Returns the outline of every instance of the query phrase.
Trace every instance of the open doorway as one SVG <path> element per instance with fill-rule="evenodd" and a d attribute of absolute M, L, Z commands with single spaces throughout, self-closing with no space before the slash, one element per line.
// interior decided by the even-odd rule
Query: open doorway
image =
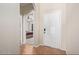
<path fill-rule="evenodd" d="M 33 36 L 34 32 L 33 29 L 34 31 L 34 19 L 35 21 L 34 14 L 35 14 L 34 11 L 35 13 L 34 8 L 34 4 L 32 3 L 22 3 L 20 4 L 20 8 L 21 22 L 21 35 L 22 33 L 21 38 L 22 36 L 21 40 L 21 44 L 30 44 L 34 45 L 34 41 L 35 43 L 34 38 L 34 34 Z"/>

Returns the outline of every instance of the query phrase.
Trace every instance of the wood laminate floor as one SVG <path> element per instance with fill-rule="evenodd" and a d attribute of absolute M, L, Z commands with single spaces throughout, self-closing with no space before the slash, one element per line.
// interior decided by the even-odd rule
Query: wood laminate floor
<path fill-rule="evenodd" d="M 34 47 L 31 45 L 22 45 L 21 48 L 21 54 L 24 55 L 22 54 L 31 55 L 66 55 L 66 51 L 55 48 L 53 48 L 46 46 L 42 46 L 42 45 L 38 47 Z"/>

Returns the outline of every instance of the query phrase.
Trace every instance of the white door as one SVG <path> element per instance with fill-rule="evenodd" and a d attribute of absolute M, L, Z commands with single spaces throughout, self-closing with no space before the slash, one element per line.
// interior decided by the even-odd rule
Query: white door
<path fill-rule="evenodd" d="M 61 44 L 61 36 L 60 38 L 61 34 L 61 12 L 60 11 L 57 11 L 53 12 L 44 14 L 44 27 L 46 30 L 46 32 L 44 34 L 43 44 L 48 46 L 56 48 L 60 48 Z"/>

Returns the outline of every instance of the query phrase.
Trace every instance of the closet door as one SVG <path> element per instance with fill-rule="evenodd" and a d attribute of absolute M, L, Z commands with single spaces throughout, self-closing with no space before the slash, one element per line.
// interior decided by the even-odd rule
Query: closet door
<path fill-rule="evenodd" d="M 61 44 L 61 12 L 59 11 L 56 11 L 52 12 L 44 14 L 44 18 L 43 16 L 44 20 L 44 27 L 45 31 L 44 34 L 43 44 L 48 46 L 56 48 L 60 48 Z"/>

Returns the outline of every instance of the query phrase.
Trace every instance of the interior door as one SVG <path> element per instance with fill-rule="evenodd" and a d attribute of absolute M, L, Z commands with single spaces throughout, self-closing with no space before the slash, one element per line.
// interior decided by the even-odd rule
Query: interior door
<path fill-rule="evenodd" d="M 48 46 L 56 48 L 60 48 L 61 44 L 61 12 L 59 11 L 55 11 L 53 12 L 52 12 L 44 14 L 43 19 L 44 17 L 44 27 L 45 31 L 44 35 L 43 44 Z"/>

